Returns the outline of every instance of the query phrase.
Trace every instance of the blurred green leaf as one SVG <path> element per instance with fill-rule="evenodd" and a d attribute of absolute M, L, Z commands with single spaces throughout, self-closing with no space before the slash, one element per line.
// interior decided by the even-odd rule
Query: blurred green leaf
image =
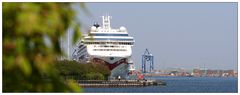
<path fill-rule="evenodd" d="M 75 27 L 73 33 L 74 31 L 73 36 L 73 41 L 71 42 L 75 43 L 79 40 L 77 39 L 80 39 L 81 35 L 81 32 L 79 27 L 77 26 Z"/>
<path fill-rule="evenodd" d="M 22 55 L 20 55 L 16 58 L 17 64 L 20 68 L 24 74 L 24 75 L 29 76 L 32 72 L 32 68 L 30 64 L 26 58 Z"/>
<path fill-rule="evenodd" d="M 71 7 L 71 3 L 51 3 L 53 2 L 44 3 L 22 2 L 18 3 L 2 2 L 2 9 L 3 17 L 2 15 L 3 23 L 3 92 L 58 92 L 79 91 L 80 87 L 72 85 L 68 85 L 58 74 L 58 72 L 53 65 L 55 61 L 62 53 L 60 49 L 59 37 L 63 35 L 69 27 L 73 27 L 70 25 L 76 21 L 74 20 L 75 12 Z M 76 34 L 75 41 L 81 35 L 81 34 Z M 47 43 L 43 40 L 46 40 L 46 36 L 49 38 Z"/>
<path fill-rule="evenodd" d="M 25 43 L 25 42 L 24 38 L 18 38 L 16 42 L 16 50 L 18 54 L 23 54 L 25 50 L 24 51 L 25 47 L 24 49 Z"/>
<path fill-rule="evenodd" d="M 75 80 L 67 80 L 67 83 L 74 93 L 75 92 L 82 92 L 82 90 L 80 89 L 78 89 L 78 85 Z"/>

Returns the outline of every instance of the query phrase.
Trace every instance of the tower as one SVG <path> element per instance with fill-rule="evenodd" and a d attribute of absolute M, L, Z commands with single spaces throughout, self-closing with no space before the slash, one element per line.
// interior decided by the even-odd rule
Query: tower
<path fill-rule="evenodd" d="M 149 72 L 152 72 L 154 68 L 154 58 L 152 54 L 150 53 L 149 52 L 147 48 L 142 56 L 142 72 L 145 73 L 147 72 L 147 67 L 146 69 L 147 66 L 145 65 L 149 64 Z"/>

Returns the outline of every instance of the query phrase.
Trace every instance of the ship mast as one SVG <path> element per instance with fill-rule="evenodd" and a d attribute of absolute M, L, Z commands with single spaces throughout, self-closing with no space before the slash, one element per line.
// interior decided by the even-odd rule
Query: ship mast
<path fill-rule="evenodd" d="M 111 29 L 110 24 L 110 16 L 102 16 L 103 22 L 103 28 L 106 29 Z"/>

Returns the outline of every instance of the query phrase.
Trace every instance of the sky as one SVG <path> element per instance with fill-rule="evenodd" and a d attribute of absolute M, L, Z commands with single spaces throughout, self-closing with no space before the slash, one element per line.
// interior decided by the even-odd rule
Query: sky
<path fill-rule="evenodd" d="M 92 26 L 94 21 L 98 21 L 101 25 L 102 20 L 100 16 L 108 14 L 112 16 L 111 23 L 111 28 L 118 28 L 122 26 L 126 27 L 128 32 L 130 36 L 134 37 L 135 43 L 132 49 L 132 57 L 137 70 L 141 68 L 141 64 L 142 56 L 146 48 L 153 54 L 154 58 L 154 63 L 155 69 L 179 68 L 190 69 L 196 68 L 215 69 L 222 69 L 226 70 L 231 69 L 237 70 L 237 3 L 85 3 L 87 8 L 91 15 L 87 15 L 82 9 L 78 7 L 74 7 L 77 12 L 77 20 L 81 22 L 81 29 L 84 34 Z"/>

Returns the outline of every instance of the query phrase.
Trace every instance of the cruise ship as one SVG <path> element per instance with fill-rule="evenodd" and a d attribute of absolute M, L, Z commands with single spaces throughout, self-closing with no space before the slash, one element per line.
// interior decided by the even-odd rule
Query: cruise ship
<path fill-rule="evenodd" d="M 76 45 L 74 49 L 74 51 L 72 55 L 73 60 L 77 61 L 81 63 L 90 63 L 107 65 L 111 71 L 110 79 L 111 78 L 116 78 L 120 76 L 122 78 L 128 78 L 129 76 L 135 69 L 131 56 L 132 56 L 132 49 L 134 42 L 134 38 L 129 35 L 126 28 L 122 26 L 120 28 L 116 29 L 112 29 L 110 25 L 110 21 L 111 17 L 109 16 L 102 16 L 102 25 L 95 23 L 91 26 L 90 30 Z"/>

